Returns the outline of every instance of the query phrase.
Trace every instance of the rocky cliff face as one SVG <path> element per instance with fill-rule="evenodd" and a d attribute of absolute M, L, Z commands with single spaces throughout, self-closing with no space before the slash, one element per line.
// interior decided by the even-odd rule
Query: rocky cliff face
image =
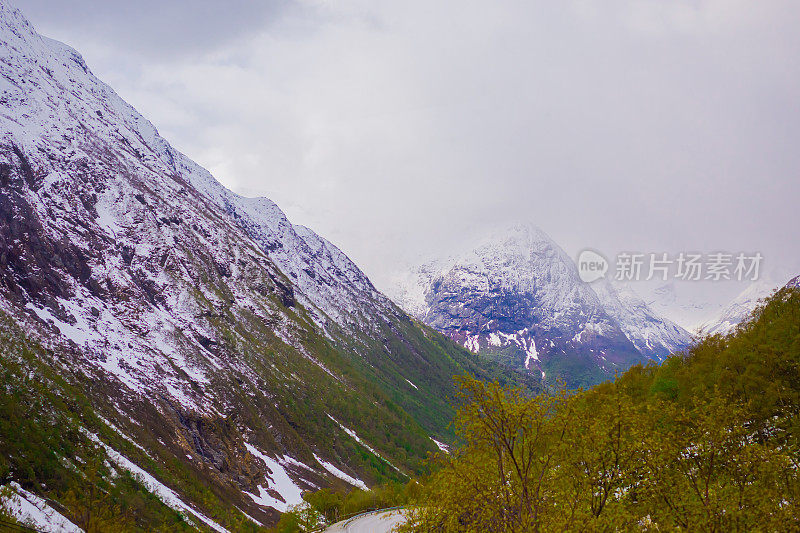
<path fill-rule="evenodd" d="M 396 301 L 420 319 L 475 352 L 490 354 L 511 366 L 537 373 L 546 379 L 562 378 L 575 385 L 585 385 L 613 375 L 615 371 L 650 358 L 658 359 L 687 345 L 691 337 L 678 326 L 659 317 L 628 289 L 602 281 L 590 285 L 581 281 L 574 263 L 559 246 L 538 228 L 523 224 L 495 234 L 464 254 L 426 264 L 398 278 Z"/>
<path fill-rule="evenodd" d="M 107 431 L 134 443 L 150 466 L 155 491 L 170 491 L 170 506 L 202 522 L 213 509 L 220 514 L 212 529 L 239 529 L 242 523 L 270 524 L 289 505 L 299 503 L 301 491 L 328 486 L 359 486 L 389 479 L 401 479 L 418 468 L 426 453 L 438 449 L 431 438 L 448 441 L 451 412 L 447 399 L 453 374 L 487 375 L 475 358 L 430 330 L 420 328 L 382 294 L 341 251 L 309 229 L 293 225 L 272 201 L 240 197 L 224 188 L 207 171 L 170 146 L 146 119 L 94 76 L 75 49 L 38 35 L 19 12 L 4 2 L 0 4 L 0 317 L 22 333 L 5 336 L 4 353 L 38 353 L 37 357 L 1 362 L 32 374 L 51 371 L 86 396 Z M 118 453 L 102 442 L 118 468 L 134 471 L 142 464 Z M 78 422 L 74 438 L 84 444 L 101 440 Z M 6 478 L 16 479 L 13 457 Z"/>

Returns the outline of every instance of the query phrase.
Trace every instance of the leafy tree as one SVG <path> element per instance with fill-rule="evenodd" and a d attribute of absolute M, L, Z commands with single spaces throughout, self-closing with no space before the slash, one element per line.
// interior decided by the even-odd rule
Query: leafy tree
<path fill-rule="evenodd" d="M 515 389 L 468 379 L 461 380 L 462 401 L 455 426 L 465 445 L 449 457 L 438 456 L 434 471 L 416 501 L 406 530 L 428 532 L 463 532 L 675 530 L 700 531 L 784 531 L 800 529 L 800 438 L 800 292 L 783 288 L 754 312 L 751 320 L 730 335 L 705 338 L 686 353 L 673 356 L 662 365 L 635 366 L 615 380 L 584 391 L 562 391 L 530 397 Z"/>

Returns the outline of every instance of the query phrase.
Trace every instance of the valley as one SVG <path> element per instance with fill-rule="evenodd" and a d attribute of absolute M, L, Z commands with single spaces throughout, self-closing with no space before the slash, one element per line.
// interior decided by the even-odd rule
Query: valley
<path fill-rule="evenodd" d="M 517 531 L 707 531 L 794 530 L 798 527 L 800 276 L 756 279 L 726 305 L 709 304 L 700 293 L 681 296 L 671 280 L 651 290 L 610 277 L 584 282 L 571 255 L 530 219 L 560 220 L 545 208 L 557 202 L 536 190 L 537 211 L 492 204 L 492 193 L 460 179 L 470 157 L 452 135 L 427 167 L 389 141 L 376 150 L 349 129 L 368 124 L 372 133 L 414 118 L 415 130 L 397 136 L 425 147 L 437 121 L 416 118 L 462 104 L 448 94 L 447 105 L 417 103 L 417 89 L 386 84 L 369 95 L 397 92 L 408 109 L 386 115 L 374 110 L 324 125 L 319 111 L 273 138 L 274 149 L 245 158 L 225 144 L 224 117 L 235 105 L 199 114 L 221 146 L 198 151 L 207 169 L 175 146 L 202 146 L 166 135 L 96 74 L 77 49 L 41 34 L 19 8 L 0 0 L 0 529 L 71 533 L 124 532 Z M 235 54 L 242 42 L 274 43 L 297 30 L 290 49 L 341 24 L 326 5 L 275 6 L 275 22 L 248 34 L 243 21 L 198 32 L 205 41 L 228 31 L 235 37 L 215 53 L 186 52 L 174 83 L 184 83 L 190 70 L 213 63 L 236 77 L 253 66 Z M 287 202 L 242 193 L 251 189 L 218 176 L 218 169 L 249 168 L 262 157 L 289 162 L 285 176 L 260 168 L 251 179 L 274 187 Z M 486 213 L 440 199 L 436 183 L 416 191 L 454 153 L 460 156 L 442 181 L 448 194 L 486 195 Z M 480 237 L 464 230 L 458 252 L 437 244 L 475 220 L 507 221 L 514 211 L 522 220 Z M 409 247 L 420 227 L 432 256 L 400 271 L 394 247 Z M 348 72 L 329 68 L 347 55 L 333 48 L 322 72 L 336 71 L 336 87 L 314 85 L 315 96 L 354 92 Z M 308 97 L 253 82 L 225 99 Z M 188 95 L 145 106 L 192 125 Z M 374 227 L 392 228 L 353 255 L 322 235 L 346 237 L 349 244 L 371 234 Z M 494 180 L 526 173 L 505 162 L 506 145 L 484 172 Z M 638 178 L 610 196 L 609 205 L 637 209 Z M 393 33 L 403 24 L 362 16 L 356 8 L 359 30 Z M 361 172 L 387 184 L 380 198 L 357 186 Z M 677 205 L 648 211 L 641 224 L 669 211 L 664 227 L 678 227 Z M 339 174 L 317 162 L 353 156 L 357 163 Z M 321 205 L 304 220 L 327 220 L 318 232 L 288 216 Z M 364 268 L 382 263 L 389 282 L 376 288 Z M 86 56 L 108 65 L 109 49 L 94 42 Z M 303 106 L 271 103 L 276 122 Z M 291 156 L 292 134 L 309 141 L 303 157 Z M 312 52 L 288 69 L 311 73 Z M 136 63 L 137 76 L 172 71 Z M 574 247 L 571 229 L 556 225 L 560 241 Z M 426 207 L 438 225 L 414 220 Z M 626 224 L 619 239 L 643 236 Z M 343 233 L 354 216 L 363 216 L 356 231 Z M 130 68 L 121 54 L 112 74 Z M 392 52 L 376 71 L 400 61 Z M 398 205 L 405 209 L 400 223 L 390 217 Z M 366 170 L 372 157 L 380 160 L 378 173 Z M 391 177 L 398 167 L 409 171 L 402 181 Z M 429 87 L 430 72 L 413 87 Z"/>

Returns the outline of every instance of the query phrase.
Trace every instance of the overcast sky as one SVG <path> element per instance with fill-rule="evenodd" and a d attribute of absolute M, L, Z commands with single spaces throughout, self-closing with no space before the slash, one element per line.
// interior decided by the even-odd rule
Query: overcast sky
<path fill-rule="evenodd" d="M 272 2 L 189 0 L 15 1 L 40 32 L 78 48 L 94 72 L 147 117 L 174 146 L 211 170 L 219 180 L 240 194 L 269 196 L 296 222 L 308 225 L 344 249 L 382 288 L 392 268 L 439 250 L 453 249 L 485 227 L 530 220 L 548 233 L 574 257 L 584 246 L 604 251 L 762 251 L 766 264 L 800 270 L 800 207 L 800 2 L 737 0 L 556 0 L 541 2 L 395 0 Z"/>

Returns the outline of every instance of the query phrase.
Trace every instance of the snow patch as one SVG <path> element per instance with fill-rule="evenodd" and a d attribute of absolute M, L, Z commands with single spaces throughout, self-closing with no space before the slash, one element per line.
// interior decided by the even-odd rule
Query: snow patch
<path fill-rule="evenodd" d="M 150 458 L 152 459 L 152 456 L 139 444 L 126 434 L 120 430 L 117 426 L 105 418 L 99 415 L 97 415 L 103 422 L 124 439 L 141 451 Z M 191 459 L 191 457 L 187 456 L 188 457 Z"/>
<path fill-rule="evenodd" d="M 14 481 L 9 484 L 12 491 L 11 495 L 0 500 L 0 506 L 10 514 L 19 522 L 40 531 L 51 533 L 82 533 L 84 531 L 54 509 L 42 498 L 25 490 Z"/>
<path fill-rule="evenodd" d="M 526 353 L 525 368 L 529 370 L 531 360 L 538 361 L 539 359 L 534 339 L 530 339 L 530 346 L 526 349 Z"/>
<path fill-rule="evenodd" d="M 275 459 L 268 456 L 249 443 L 244 443 L 249 452 L 263 461 L 272 473 L 267 476 L 272 485 L 265 488 L 262 484 L 258 486 L 259 491 L 258 495 L 253 494 L 245 491 L 258 505 L 272 507 L 281 512 L 286 512 L 289 507 L 302 503 L 302 491 L 291 478 L 284 467 Z M 278 499 L 269 494 L 270 489 L 276 491 L 284 501 Z"/>
<path fill-rule="evenodd" d="M 36 307 L 31 303 L 27 303 L 26 308 L 33 311 L 43 321 L 52 323 L 58 330 L 61 335 L 71 340 L 80 346 L 84 346 L 92 337 L 88 332 L 81 328 L 62 321 L 53 315 L 49 310 Z"/>
<path fill-rule="evenodd" d="M 470 351 L 474 353 L 478 353 L 480 349 L 480 335 L 474 335 L 472 336 L 467 336 L 467 337 L 464 343 L 464 347 Z"/>
<path fill-rule="evenodd" d="M 438 441 L 432 437 L 429 438 L 437 445 L 437 446 L 440 450 L 449 454 L 450 452 L 449 446 L 439 441 Z"/>
<path fill-rule="evenodd" d="M 351 485 L 362 489 L 363 490 L 369 490 L 368 486 L 364 482 L 345 473 L 332 464 L 324 460 L 315 454 L 314 455 L 315 459 L 330 473 L 336 477 L 345 481 Z"/>
<path fill-rule="evenodd" d="M 397 471 L 402 473 L 399 468 L 398 468 L 389 461 L 382 456 L 375 450 L 366 443 L 352 430 L 348 428 L 339 422 L 329 414 L 327 416 L 333 421 L 346 433 L 358 443 L 369 451 L 377 457 L 386 463 Z"/>

